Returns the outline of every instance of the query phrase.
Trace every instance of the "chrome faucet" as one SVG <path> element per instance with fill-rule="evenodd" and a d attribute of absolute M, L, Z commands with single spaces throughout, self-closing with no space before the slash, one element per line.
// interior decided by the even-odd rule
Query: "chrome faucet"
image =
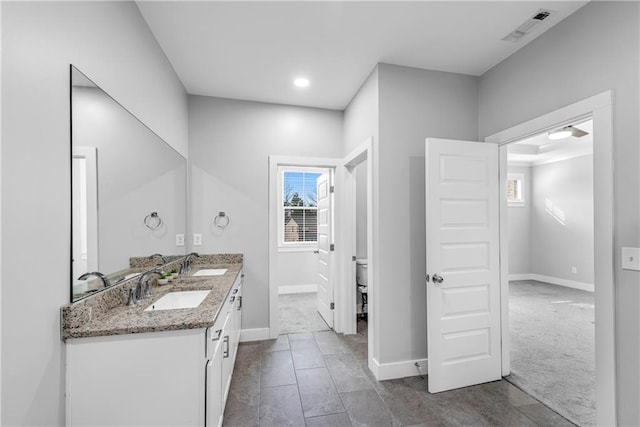
<path fill-rule="evenodd" d="M 159 252 L 148 257 L 150 259 L 154 259 L 152 258 L 158 257 L 161 259 L 162 263 L 157 265 L 162 265 L 167 263 L 167 261 L 165 257 L 161 254 Z"/>
<path fill-rule="evenodd" d="M 191 262 L 191 258 L 195 256 L 199 258 L 200 256 L 197 252 L 193 252 L 187 255 L 186 255 L 181 265 L 180 272 L 180 274 L 184 274 L 188 272 L 190 270 Z"/>
<path fill-rule="evenodd" d="M 139 278 L 137 282 L 135 290 L 130 288 L 129 294 L 129 298 L 128 305 L 134 305 L 139 301 L 147 297 L 151 296 L 150 286 L 148 277 L 152 274 L 157 274 L 161 276 L 167 274 L 159 268 L 154 268 L 143 273 Z"/>
<path fill-rule="evenodd" d="M 95 271 L 97 272 L 88 272 L 81 275 L 78 279 L 79 280 L 85 280 L 89 277 L 91 276 L 95 276 L 99 278 L 102 282 L 104 287 L 106 288 L 110 286 L 111 286 L 111 284 L 107 276 L 100 272 Z"/>

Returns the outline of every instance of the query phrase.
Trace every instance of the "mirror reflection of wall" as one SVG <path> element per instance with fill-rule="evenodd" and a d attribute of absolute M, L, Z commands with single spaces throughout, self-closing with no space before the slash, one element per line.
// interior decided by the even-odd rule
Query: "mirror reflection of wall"
<path fill-rule="evenodd" d="M 86 295 L 86 282 L 76 280 L 84 272 L 99 271 L 109 276 L 112 283 L 127 275 L 138 273 L 129 268 L 129 257 L 142 257 L 157 253 L 165 255 L 183 255 L 185 247 L 176 247 L 176 234 L 184 234 L 186 230 L 186 159 L 177 152 L 73 66 L 71 95 L 72 103 L 72 265 L 72 301 Z M 145 219 L 155 211 L 163 223 L 153 230 L 145 225 Z"/>

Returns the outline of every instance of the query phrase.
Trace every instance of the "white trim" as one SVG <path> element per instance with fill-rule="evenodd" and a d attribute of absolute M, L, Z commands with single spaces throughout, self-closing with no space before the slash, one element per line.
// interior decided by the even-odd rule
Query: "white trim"
<path fill-rule="evenodd" d="M 372 358 L 373 363 L 375 367 L 372 371 L 378 381 L 409 377 L 421 375 L 427 375 L 428 371 L 428 360 L 425 358 L 398 362 L 384 363 L 379 363 L 376 359 Z M 415 366 L 416 362 L 421 367 L 419 368 Z"/>
<path fill-rule="evenodd" d="M 317 249 L 317 241 L 301 242 L 284 242 L 285 233 L 284 220 L 284 213 L 285 207 L 283 206 L 284 176 L 284 172 L 303 173 L 316 173 L 321 174 L 329 171 L 329 168 L 321 168 L 302 166 L 278 165 L 278 172 L 277 176 L 278 182 L 277 204 L 278 208 L 277 216 L 278 234 L 278 252 L 311 251 Z M 317 206 L 292 206 L 291 209 L 308 210 L 317 211 Z"/>
<path fill-rule="evenodd" d="M 72 159 L 86 159 L 86 168 L 87 226 L 87 271 L 97 271 L 100 269 L 99 260 L 99 248 L 98 244 L 99 238 L 98 216 L 99 218 L 98 203 L 98 180 L 97 147 L 89 146 L 72 146 Z"/>
<path fill-rule="evenodd" d="M 576 281 L 531 273 L 529 274 L 519 274 L 509 275 L 509 281 L 520 280 L 533 280 L 547 283 L 570 288 L 581 290 L 589 292 L 594 292 L 595 288 L 593 283 L 589 283 Z"/>
<path fill-rule="evenodd" d="M 305 246 L 282 246 L 278 247 L 278 248 L 277 252 L 284 253 L 296 253 L 296 252 L 300 253 L 305 252 L 313 252 L 318 249 L 317 248 L 317 242 L 310 242 L 310 244 Z"/>
<path fill-rule="evenodd" d="M 269 328 L 257 328 L 255 329 L 242 329 L 240 333 L 240 342 L 245 342 L 260 341 L 270 339 Z"/>
<path fill-rule="evenodd" d="M 279 156 L 271 155 L 269 159 L 268 201 L 269 217 L 269 237 L 268 241 L 269 267 L 268 275 L 269 291 L 269 338 L 277 338 L 279 331 L 278 290 L 278 286 L 276 282 L 276 278 L 278 247 L 277 214 L 278 210 L 278 166 L 305 166 L 337 170 L 341 162 L 339 159 L 289 156 Z M 335 252 L 335 258 L 339 259 L 341 251 L 338 245 Z M 335 300 L 337 307 L 340 301 Z M 339 214 L 335 216 L 339 219 Z"/>
<path fill-rule="evenodd" d="M 615 287 L 614 250 L 615 246 L 614 227 L 613 109 L 612 92 L 606 91 L 594 96 L 559 109 L 485 138 L 485 142 L 493 142 L 502 145 L 501 156 L 506 149 L 506 144 L 591 116 L 594 124 L 593 162 L 594 166 L 594 234 L 595 306 L 596 414 L 596 425 L 617 425 L 616 400 L 616 370 Z M 509 332 L 508 325 L 505 321 L 508 314 L 508 305 L 502 297 L 503 328 L 502 332 L 503 344 L 503 375 L 508 368 L 510 352 L 508 340 Z M 506 212 L 502 206 L 507 204 L 506 197 L 501 197 L 501 204 L 501 234 L 506 232 L 506 216 L 502 216 Z M 501 238 L 501 245 L 505 245 L 501 253 L 501 263 L 506 270 L 508 263 L 505 239 Z M 508 274 L 502 274 L 501 287 L 503 295 L 508 293 Z M 501 162 L 501 168 L 506 172 L 506 161 Z"/>
<path fill-rule="evenodd" d="M 511 281 L 533 280 L 532 275 L 532 273 L 521 273 L 517 274 L 509 274 L 508 276 L 508 280 Z"/>
<path fill-rule="evenodd" d="M 318 284 L 300 284 L 302 285 L 278 286 L 278 295 L 288 294 L 307 293 L 317 292 L 318 288 Z"/>
<path fill-rule="evenodd" d="M 338 307 L 338 318 L 345 334 L 355 334 L 357 319 L 355 272 L 357 267 L 351 257 L 356 255 L 356 240 L 355 227 L 356 215 L 355 200 L 356 184 L 354 168 L 366 160 L 367 192 L 367 257 L 368 261 L 367 276 L 367 282 L 369 287 L 367 308 L 368 314 L 368 366 L 376 378 L 379 379 L 378 364 L 374 359 L 377 342 L 379 303 L 376 283 L 378 283 L 377 242 L 377 235 L 373 233 L 376 228 L 377 216 L 375 209 L 374 198 L 377 188 L 374 172 L 375 166 L 374 137 L 367 138 L 347 155 L 343 158 L 343 213 L 341 221 L 340 244 L 348 250 L 343 252 L 340 259 L 342 281 L 345 285 L 339 289 L 343 294 L 343 305 Z"/>

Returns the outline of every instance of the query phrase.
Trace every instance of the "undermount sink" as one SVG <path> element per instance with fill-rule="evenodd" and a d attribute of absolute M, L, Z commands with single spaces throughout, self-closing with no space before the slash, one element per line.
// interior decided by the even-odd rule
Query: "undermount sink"
<path fill-rule="evenodd" d="M 194 276 L 215 276 L 224 275 L 228 269 L 224 268 L 222 269 L 203 269 L 199 270 L 192 275 Z"/>
<path fill-rule="evenodd" d="M 166 294 L 145 309 L 144 311 L 171 310 L 176 309 L 193 308 L 198 307 L 207 296 L 211 290 L 200 290 L 198 291 L 187 291 L 171 292 Z"/>

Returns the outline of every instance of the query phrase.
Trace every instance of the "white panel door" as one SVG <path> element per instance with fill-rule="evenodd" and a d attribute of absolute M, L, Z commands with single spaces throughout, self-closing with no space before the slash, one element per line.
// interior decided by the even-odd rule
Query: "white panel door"
<path fill-rule="evenodd" d="M 317 231 L 318 253 L 318 290 L 317 294 L 318 304 L 318 311 L 330 328 L 333 328 L 333 312 L 331 306 L 333 299 L 333 290 L 331 258 L 331 222 L 332 218 L 330 173 L 325 171 L 317 180 Z"/>
<path fill-rule="evenodd" d="M 426 172 L 427 310 L 429 377 L 429 391 L 433 393 L 501 379 L 499 240 L 499 187 L 498 148 L 496 144 L 436 139 L 426 139 Z"/>

